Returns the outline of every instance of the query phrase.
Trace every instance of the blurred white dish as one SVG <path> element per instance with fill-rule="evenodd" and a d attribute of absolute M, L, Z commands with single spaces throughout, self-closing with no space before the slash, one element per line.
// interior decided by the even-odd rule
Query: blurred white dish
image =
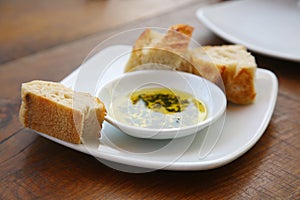
<path fill-rule="evenodd" d="M 299 37 L 300 33 L 300 5 L 299 1 L 293 0 L 244 0 L 242 1 L 232 1 L 215 4 L 215 5 L 198 9 L 196 15 L 200 21 L 204 23 L 211 30 L 221 37 L 233 43 L 241 44 L 256 52 L 263 54 L 280 58 L 300 62 L 300 41 Z"/>
<path fill-rule="evenodd" d="M 108 115 L 106 116 L 106 120 L 116 127 L 117 127 L 129 135 L 140 138 L 157 139 L 170 139 L 183 137 L 191 134 L 195 134 L 213 123 L 223 114 L 226 108 L 227 101 L 225 95 L 221 89 L 211 82 L 192 74 L 182 72 L 165 70 L 144 70 L 123 74 L 101 88 L 97 96 L 104 102 L 108 111 Z M 117 115 L 120 113 L 114 113 L 114 109 L 112 107 L 121 105 L 114 105 L 115 99 L 121 98 L 126 96 L 138 89 L 143 88 L 152 88 L 155 87 L 165 88 L 169 89 L 182 91 L 193 95 L 197 99 L 201 100 L 204 104 L 207 110 L 207 116 L 205 120 L 189 126 L 180 126 L 177 128 L 165 128 L 161 127 L 149 128 L 139 127 L 127 124 L 119 121 Z M 177 115 L 182 117 L 181 121 L 185 120 L 183 115 Z M 125 116 L 129 116 L 128 112 Z"/>

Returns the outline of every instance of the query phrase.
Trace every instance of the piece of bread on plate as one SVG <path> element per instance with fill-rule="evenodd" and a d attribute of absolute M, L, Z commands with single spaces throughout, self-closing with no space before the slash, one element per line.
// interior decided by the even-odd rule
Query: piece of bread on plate
<path fill-rule="evenodd" d="M 246 104 L 253 103 L 255 99 L 256 95 L 255 82 L 255 76 L 257 65 L 253 56 L 247 51 L 246 47 L 239 45 L 223 45 L 221 46 L 205 46 L 201 48 L 197 48 L 190 51 L 191 53 L 191 61 L 195 67 L 193 73 L 201 76 L 210 80 L 214 82 L 218 81 L 218 77 L 222 76 L 221 77 L 224 84 L 227 98 L 229 101 L 238 104 Z"/>
<path fill-rule="evenodd" d="M 247 50 L 244 46 L 237 45 L 208 46 L 191 49 L 189 47 L 190 38 L 194 28 L 188 25 L 181 24 L 170 27 L 166 34 L 156 32 L 148 28 L 139 36 L 134 45 L 130 58 L 125 67 L 125 72 L 147 69 L 165 69 L 182 71 L 199 75 L 219 85 L 224 85 L 228 102 L 229 101 L 238 104 L 248 104 L 254 102 L 256 96 L 255 83 L 255 74 L 257 66 L 254 58 Z"/>
<path fill-rule="evenodd" d="M 98 98 L 94 97 L 87 93 L 76 92 L 60 83 L 36 80 L 27 83 L 23 83 L 21 90 L 22 101 L 19 113 L 19 120 L 24 126 L 67 142 L 78 144 L 83 143 L 85 137 L 92 137 L 99 138 L 106 111 L 103 103 Z"/>
<path fill-rule="evenodd" d="M 148 28 L 141 34 L 134 44 L 130 58 L 125 67 L 125 72 L 134 71 L 144 69 L 167 69 L 184 71 L 188 72 L 192 72 L 192 65 L 188 61 L 188 51 L 187 51 L 192 33 L 193 31 L 193 27 L 183 24 L 178 24 L 170 27 L 166 34 L 160 33 Z"/>

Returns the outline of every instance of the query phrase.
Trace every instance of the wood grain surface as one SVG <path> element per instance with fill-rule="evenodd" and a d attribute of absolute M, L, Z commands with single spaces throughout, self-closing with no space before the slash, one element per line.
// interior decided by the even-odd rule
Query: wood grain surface
<path fill-rule="evenodd" d="M 159 14 L 165 12 L 178 8 L 196 0 L 163 0 L 163 4 L 161 0 L 68 0 L 53 0 L 50 2 L 31 0 L 24 1 L 20 0 L 2 0 L 0 3 L 0 20 L 1 34 L 0 41 L 1 45 L 0 52 L 0 63 L 8 61 L 37 52 L 44 49 L 49 48 L 84 37 L 95 34 L 101 31 L 107 30 L 129 22 L 151 17 Z"/>
<path fill-rule="evenodd" d="M 11 19 L 11 23 L 0 18 L 0 23 L 12 28 L 0 34 L 0 116 L 0 199 L 300 199 L 300 64 L 254 54 L 257 60 L 259 67 L 269 69 L 275 73 L 279 81 L 279 90 L 277 102 L 273 116 L 263 136 L 253 148 L 238 159 L 227 165 L 213 170 L 180 172 L 160 170 L 148 173 L 136 174 L 123 172 L 109 168 L 91 156 L 80 153 L 45 139 L 29 129 L 24 129 L 18 121 L 18 112 L 20 104 L 20 83 L 36 79 L 59 81 L 79 66 L 89 52 L 100 42 L 117 33 L 137 27 L 154 26 L 165 27 L 178 23 L 188 23 L 195 27 L 194 39 L 202 44 L 225 44 L 226 42 L 215 35 L 195 18 L 195 9 L 217 1 L 189 1 L 183 5 L 180 1 L 169 1 L 172 5 L 158 8 L 160 1 L 153 1 L 155 6 L 149 14 L 141 13 L 125 19 L 116 18 L 113 24 L 105 24 L 98 28 L 97 22 L 87 30 L 74 29 L 85 24 L 84 19 L 88 18 L 98 20 L 96 16 L 96 8 L 98 4 L 111 4 L 107 1 L 82 1 L 76 0 L 57 4 L 62 1 L 28 1 L 28 5 L 22 1 L 0 1 L 0 17 L 5 15 L 6 19 Z M 51 29 L 46 31 L 40 29 L 45 25 L 41 24 L 41 17 L 49 17 L 53 26 L 64 28 L 60 33 Z M 59 20 L 67 16 L 71 18 L 79 13 L 78 18 L 74 18 L 69 26 Z M 39 36 L 31 36 L 35 29 L 41 30 L 41 42 L 37 42 Z M 147 0 L 140 2 L 140 6 L 146 9 L 149 5 Z M 17 26 L 23 23 L 27 24 L 18 31 L 12 26 Z M 138 0 L 118 1 L 112 3 L 138 2 Z M 52 40 L 46 36 L 46 32 L 53 36 Z M 118 12 L 124 11 L 118 7 Z"/>

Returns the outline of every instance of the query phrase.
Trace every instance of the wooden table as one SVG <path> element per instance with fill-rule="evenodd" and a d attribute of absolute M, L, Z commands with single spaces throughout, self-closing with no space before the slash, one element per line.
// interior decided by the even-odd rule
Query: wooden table
<path fill-rule="evenodd" d="M 20 104 L 20 83 L 36 79 L 59 81 L 78 67 L 88 53 L 95 45 L 116 33 L 137 27 L 154 26 L 165 27 L 179 23 L 188 23 L 195 27 L 194 39 L 202 44 L 225 44 L 226 42 L 215 35 L 196 19 L 195 12 L 198 7 L 217 2 L 204 0 L 168 1 L 163 5 L 160 1 L 134 0 L 128 1 L 114 0 L 108 1 L 102 0 L 36 1 L 0 1 L 0 10 L 0 134 L 0 199 L 300 199 L 300 69 L 299 64 L 255 54 L 259 67 L 273 71 L 279 79 L 279 90 L 277 103 L 270 123 L 262 137 L 254 147 L 240 158 L 225 166 L 212 170 L 183 172 L 158 170 L 150 173 L 136 174 L 121 172 L 105 166 L 93 157 L 72 150 L 39 136 L 33 131 L 23 128 L 18 121 L 18 111 Z"/>

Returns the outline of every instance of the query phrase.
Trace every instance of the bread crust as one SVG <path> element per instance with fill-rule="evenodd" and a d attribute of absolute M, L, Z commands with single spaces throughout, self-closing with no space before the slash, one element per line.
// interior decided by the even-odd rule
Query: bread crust
<path fill-rule="evenodd" d="M 83 116 L 80 111 L 71 109 L 67 107 L 56 103 L 46 98 L 42 97 L 30 92 L 25 92 L 22 99 L 22 103 L 20 111 L 20 121 L 24 126 L 51 136 L 65 141 L 77 144 L 81 143 L 80 134 L 82 130 L 82 124 L 78 122 L 83 121 Z"/>
<path fill-rule="evenodd" d="M 254 103 L 256 95 L 255 86 L 255 73 L 257 66 L 254 58 L 243 45 L 238 45 L 206 46 L 202 48 L 189 49 L 188 47 L 193 30 L 193 27 L 181 24 L 171 26 L 165 35 L 156 32 L 149 29 L 145 30 L 136 41 L 130 58 L 126 65 L 125 72 L 147 69 L 163 69 L 183 71 L 201 76 L 215 83 L 223 89 L 225 90 L 228 101 L 238 104 L 245 104 Z"/>
<path fill-rule="evenodd" d="M 191 35 L 193 31 L 193 27 L 183 24 L 179 24 L 170 27 L 166 34 L 162 34 L 154 31 L 150 29 L 146 29 L 139 37 L 134 44 L 130 58 L 127 63 L 124 71 L 127 72 L 144 69 L 156 69 L 154 68 L 163 69 L 179 70 L 181 71 L 192 72 L 192 65 L 188 61 L 188 56 L 187 51 Z"/>
<path fill-rule="evenodd" d="M 233 103 L 240 104 L 249 104 L 255 101 L 256 94 L 255 83 L 256 63 L 254 57 L 248 52 L 244 46 L 240 45 L 224 45 L 220 46 L 205 46 L 202 48 L 195 49 L 191 51 L 191 61 L 198 70 L 194 70 L 194 73 L 208 79 L 213 82 L 219 82 L 221 77 L 225 89 L 227 100 Z M 227 52 L 230 55 L 226 56 Z"/>
<path fill-rule="evenodd" d="M 98 138 L 100 133 L 101 127 L 106 113 L 104 105 L 99 99 L 84 93 L 75 93 L 70 89 L 65 87 L 61 84 L 57 83 L 42 81 L 34 81 L 22 84 L 21 95 L 22 93 L 22 101 L 19 114 L 19 119 L 23 126 L 46 134 L 64 141 L 76 144 L 79 144 L 83 142 L 83 138 L 87 124 L 89 125 L 89 131 L 93 131 L 94 137 Z M 77 96 L 85 96 L 81 99 L 91 99 L 89 100 L 96 103 L 93 105 L 85 105 L 81 102 L 77 104 L 74 99 L 74 94 Z M 61 93 L 65 99 L 56 97 L 56 93 Z"/>
<path fill-rule="evenodd" d="M 238 104 L 249 104 L 254 102 L 256 95 L 255 87 L 254 82 L 255 73 L 253 69 L 246 68 L 242 68 L 237 74 L 230 73 L 230 72 L 226 74 L 226 71 L 223 76 L 225 81 L 224 81 L 227 99 L 232 102 Z"/>

